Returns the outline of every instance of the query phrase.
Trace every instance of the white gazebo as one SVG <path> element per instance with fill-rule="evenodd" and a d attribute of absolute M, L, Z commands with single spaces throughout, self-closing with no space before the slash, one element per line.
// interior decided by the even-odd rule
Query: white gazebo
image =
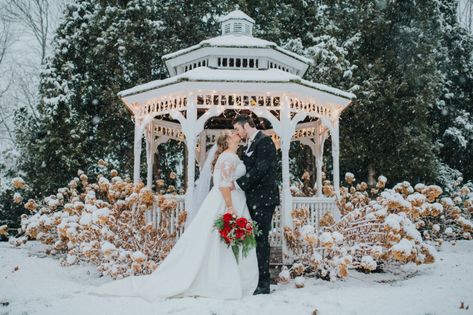
<path fill-rule="evenodd" d="M 171 139 L 185 141 L 187 152 L 187 173 L 186 194 L 180 200 L 178 211 L 192 208 L 195 176 L 195 162 L 202 166 L 208 145 L 215 141 L 215 136 L 221 133 L 222 129 L 231 128 L 231 120 L 222 115 L 229 111 L 233 112 L 248 111 L 269 121 L 272 128 L 265 131 L 272 136 L 282 155 L 282 177 L 281 204 L 274 215 L 271 239 L 272 246 L 282 246 L 284 253 L 288 253 L 282 233 L 283 227 L 291 225 L 291 210 L 305 205 L 310 209 L 312 222 L 317 228 L 320 217 L 328 211 L 339 217 L 336 201 L 339 196 L 339 119 L 341 112 L 352 102 L 353 94 L 335 88 L 301 79 L 313 61 L 284 49 L 272 42 L 252 37 L 254 20 L 241 11 L 235 10 L 221 19 L 221 29 L 222 35 L 205 40 L 194 46 L 163 56 L 170 75 L 168 79 L 154 81 L 121 91 L 119 95 L 133 115 L 135 124 L 134 145 L 134 182 L 140 181 L 140 161 L 143 135 L 146 141 L 147 173 L 147 186 L 151 189 L 153 180 L 152 168 L 158 145 Z M 298 141 L 311 147 L 316 163 L 316 197 L 292 197 L 290 191 L 289 150 L 291 141 Z M 332 142 L 333 182 L 336 195 L 331 198 L 322 196 L 322 170 L 324 142 L 330 134 Z M 155 222 L 159 221 L 159 209 L 149 218 Z M 214 129 L 206 128 L 206 122 L 216 122 L 211 124 Z"/>

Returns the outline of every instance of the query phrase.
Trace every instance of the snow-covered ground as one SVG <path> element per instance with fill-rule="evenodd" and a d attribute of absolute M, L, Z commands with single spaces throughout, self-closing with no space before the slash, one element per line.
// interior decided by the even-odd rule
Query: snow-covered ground
<path fill-rule="evenodd" d="M 462 241 L 453 246 L 446 243 L 439 252 L 436 264 L 417 267 L 409 266 L 384 273 L 365 274 L 352 271 L 348 280 L 332 283 L 320 280 L 309 279 L 303 289 L 296 289 L 293 284 L 273 286 L 274 292 L 270 295 L 251 296 L 239 301 L 226 301 L 198 298 L 173 299 L 151 304 L 138 298 L 105 298 L 86 294 L 89 288 L 111 280 L 106 278 L 99 278 L 93 266 L 60 267 L 57 259 L 42 254 L 40 244 L 32 242 L 21 248 L 12 248 L 6 243 L 0 243 L 0 315 L 29 314 L 163 314 L 259 314 L 314 314 L 314 309 L 319 314 L 394 314 L 398 315 L 473 314 L 473 242 Z M 469 309 L 460 309 L 461 302 L 469 306 Z"/>

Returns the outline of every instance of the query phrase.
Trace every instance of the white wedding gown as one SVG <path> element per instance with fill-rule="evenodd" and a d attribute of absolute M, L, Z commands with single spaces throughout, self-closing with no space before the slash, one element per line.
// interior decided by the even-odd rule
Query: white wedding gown
<path fill-rule="evenodd" d="M 258 267 L 255 247 L 250 251 L 246 258 L 241 258 L 238 264 L 231 249 L 221 241 L 219 234 L 214 226 L 215 219 L 226 211 L 225 203 L 219 188 L 231 186 L 232 181 L 246 173 L 245 166 L 235 153 L 224 152 L 218 157 L 213 176 L 214 185 L 205 199 L 195 217 L 178 240 L 169 254 L 152 274 L 141 276 L 131 276 L 127 278 L 110 282 L 92 290 L 92 294 L 108 296 L 134 296 L 141 297 L 151 302 L 158 299 L 174 297 L 195 296 L 208 297 L 222 299 L 239 299 L 244 296 L 251 295 L 257 287 L 258 279 Z M 232 191 L 232 199 L 235 212 L 239 215 L 251 219 L 246 203 L 246 196 L 242 190 L 237 189 Z"/>

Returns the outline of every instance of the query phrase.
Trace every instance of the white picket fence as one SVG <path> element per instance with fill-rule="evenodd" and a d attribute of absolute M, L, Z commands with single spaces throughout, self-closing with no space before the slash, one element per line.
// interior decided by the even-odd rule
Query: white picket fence
<path fill-rule="evenodd" d="M 320 221 L 324 214 L 330 211 L 336 220 L 339 220 L 340 215 L 334 198 L 320 197 L 292 197 L 292 209 L 296 209 L 304 207 L 308 208 L 310 212 L 309 224 L 311 224 L 317 229 L 318 229 Z M 275 211 L 272 222 L 272 229 L 269 236 L 270 243 L 272 247 L 281 247 L 283 238 L 281 224 L 281 218 L 280 207 L 278 206 Z M 179 195 L 171 196 L 171 195 L 166 198 L 174 198 L 177 203 L 176 210 L 171 213 L 171 221 L 169 225 L 169 232 L 173 233 L 176 229 L 179 214 L 185 210 L 184 195 Z M 155 206 L 151 211 L 148 211 L 146 216 L 147 222 L 151 222 L 154 227 L 158 227 L 161 219 L 159 207 Z M 184 227 L 181 227 L 177 232 L 177 238 L 183 233 Z"/>

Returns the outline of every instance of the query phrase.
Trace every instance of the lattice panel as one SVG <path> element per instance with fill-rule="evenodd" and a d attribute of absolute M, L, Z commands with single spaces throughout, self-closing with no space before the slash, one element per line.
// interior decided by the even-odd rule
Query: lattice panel
<path fill-rule="evenodd" d="M 313 103 L 306 102 L 299 99 L 294 98 L 290 98 L 289 101 L 289 105 L 292 112 L 306 112 L 318 117 L 323 116 L 330 116 L 332 113 L 331 109 L 324 106 Z"/>
<path fill-rule="evenodd" d="M 210 94 L 205 95 L 197 95 L 197 106 L 200 107 L 221 106 L 236 107 L 236 108 L 241 107 L 245 108 L 251 106 L 262 106 L 274 108 L 279 108 L 281 104 L 281 100 L 280 96 L 256 96 L 229 94 Z"/>
<path fill-rule="evenodd" d="M 138 115 L 142 116 L 154 113 L 157 114 L 161 114 L 168 113 L 172 110 L 185 110 L 187 105 L 187 97 L 177 97 L 173 98 L 165 99 L 150 101 L 140 108 Z"/>
<path fill-rule="evenodd" d="M 183 132 L 180 129 L 168 126 L 167 126 L 156 124 L 155 127 L 155 137 L 165 136 L 171 139 L 180 140 L 178 141 L 183 141 L 185 140 L 185 136 Z"/>

